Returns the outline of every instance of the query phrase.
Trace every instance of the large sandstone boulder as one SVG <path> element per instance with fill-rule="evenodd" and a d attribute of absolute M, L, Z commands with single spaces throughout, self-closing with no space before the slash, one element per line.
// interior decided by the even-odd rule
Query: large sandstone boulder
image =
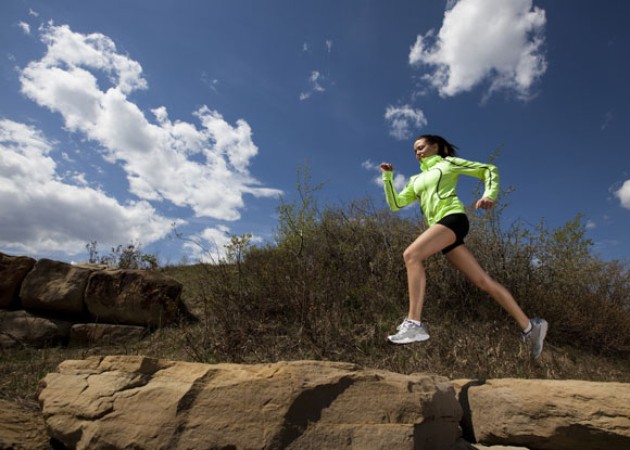
<path fill-rule="evenodd" d="M 181 283 L 158 272 L 135 270 L 116 270 L 112 271 L 96 271 L 90 276 L 85 295 L 85 302 L 89 312 L 97 322 L 128 324 L 129 325 L 156 326 L 174 323 L 185 308 L 181 302 L 180 298 L 182 287 Z"/>
<path fill-rule="evenodd" d="M 22 283 L 25 277 L 35 264 L 35 259 L 22 256 L 12 256 L 0 253 L 0 308 L 6 309 L 15 306 L 19 306 L 19 294 Z"/>
<path fill-rule="evenodd" d="M 630 449 L 630 384 L 563 380 L 496 379 L 480 383 L 461 380 L 455 382 L 466 416 L 463 423 L 468 423 L 469 429 L 464 425 L 464 436 L 486 445 L 516 445 L 543 450 L 620 449 Z M 475 436 L 465 436 L 471 433 Z"/>
<path fill-rule="evenodd" d="M 33 269 L 26 277 L 22 286 L 20 294 L 22 305 L 26 309 L 74 315 L 78 315 L 84 312 L 84 293 L 91 270 L 81 268 L 62 262 L 43 258 L 37 261 Z"/>
<path fill-rule="evenodd" d="M 50 450 L 49 440 L 43 418 L 39 412 L 27 408 L 19 404 L 0 399 L 0 449 L 23 450 Z"/>
<path fill-rule="evenodd" d="M 252 365 L 186 363 L 127 356 L 118 356 L 65 362 L 42 380 L 38 396 L 49 432 L 54 439 L 69 449 L 101 449 L 124 448 L 147 449 L 318 449 L 412 449 L 439 450 L 452 448 L 458 438 L 461 410 L 451 383 L 443 377 L 423 374 L 404 375 L 378 370 L 363 370 L 352 364 L 308 361 Z"/>
<path fill-rule="evenodd" d="M 72 323 L 60 320 L 37 317 L 25 311 L 4 311 L 0 310 L 0 348 L 6 348 L 24 345 L 36 347 L 45 347 L 67 342 L 69 336 Z"/>

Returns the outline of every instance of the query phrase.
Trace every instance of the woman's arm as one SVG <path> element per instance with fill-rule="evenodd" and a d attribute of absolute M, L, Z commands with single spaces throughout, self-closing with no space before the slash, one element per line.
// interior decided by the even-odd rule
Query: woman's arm
<path fill-rule="evenodd" d="M 485 188 L 482 199 L 477 202 L 476 207 L 486 209 L 491 208 L 496 200 L 499 192 L 499 177 L 498 168 L 493 164 L 470 161 L 461 158 L 453 157 L 447 157 L 444 159 L 451 164 L 457 173 L 474 177 L 483 180 Z"/>
<path fill-rule="evenodd" d="M 384 189 L 387 203 L 392 211 L 396 211 L 412 203 L 417 199 L 413 188 L 413 179 L 409 181 L 403 190 L 399 194 L 395 189 L 393 181 L 393 166 L 388 163 L 382 163 L 380 166 L 382 173 L 382 177 L 384 185 Z"/>

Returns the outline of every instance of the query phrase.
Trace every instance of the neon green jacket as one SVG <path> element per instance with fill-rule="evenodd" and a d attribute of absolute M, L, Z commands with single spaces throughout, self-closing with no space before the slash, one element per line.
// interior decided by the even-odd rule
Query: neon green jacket
<path fill-rule="evenodd" d="M 450 214 L 465 212 L 464 205 L 457 196 L 456 187 L 459 175 L 466 175 L 475 177 L 484 181 L 485 189 L 483 196 L 496 201 L 499 189 L 499 177 L 497 167 L 491 164 L 484 164 L 455 157 L 443 157 L 435 155 L 421 160 L 421 173 L 411 177 L 404 189 L 399 194 L 393 186 L 393 171 L 386 171 L 382 173 L 386 198 L 388 204 L 392 211 L 396 211 L 412 203 L 417 200 L 420 204 L 426 222 L 430 226 L 436 223 L 444 217 Z"/>

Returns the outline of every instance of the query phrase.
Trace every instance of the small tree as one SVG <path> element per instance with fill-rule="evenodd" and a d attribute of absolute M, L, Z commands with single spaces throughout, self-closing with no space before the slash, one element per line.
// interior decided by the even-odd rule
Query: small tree
<path fill-rule="evenodd" d="M 313 185 L 311 175 L 309 163 L 305 163 L 297 169 L 297 179 L 296 188 L 300 199 L 291 203 L 286 203 L 281 195 L 280 200 L 281 204 L 278 207 L 279 219 L 277 239 L 279 246 L 284 246 L 297 256 L 302 256 L 309 237 L 316 224 L 318 212 L 318 205 L 316 195 L 323 187 L 324 183 Z"/>
<path fill-rule="evenodd" d="M 121 269 L 132 269 L 155 270 L 159 267 L 158 259 L 154 254 L 144 254 L 140 243 L 130 243 L 125 246 L 121 245 L 112 248 L 109 255 L 99 257 L 98 246 L 97 241 L 92 241 L 86 245 L 90 263 L 96 263 L 105 264 L 112 268 Z"/>

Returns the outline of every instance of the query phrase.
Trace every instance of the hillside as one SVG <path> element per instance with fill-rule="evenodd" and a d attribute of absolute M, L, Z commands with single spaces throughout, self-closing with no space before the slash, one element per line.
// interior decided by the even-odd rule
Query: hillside
<path fill-rule="evenodd" d="M 214 264 L 169 266 L 160 270 L 184 284 L 182 298 L 199 321 L 156 330 L 146 339 L 120 347 L 0 349 L 0 399 L 31 403 L 39 380 L 62 361 L 94 355 L 127 354 L 186 361 L 251 363 L 309 359 L 353 362 L 362 366 L 404 373 L 429 372 L 452 378 L 535 378 L 630 382 L 630 280 L 627 267 L 619 262 L 603 262 L 593 257 L 579 217 L 557 230 L 548 230 L 541 226 L 533 230 L 515 224 L 506 228 L 499 226 L 500 211 L 491 216 L 473 216 L 473 230 L 466 242 L 484 267 L 513 293 L 528 315 L 545 317 L 551 326 L 541 361 L 533 363 L 519 340 L 519 330 L 503 310 L 448 265 L 444 257 L 436 256 L 427 260 L 428 284 L 424 318 L 432 338 L 428 342 L 401 347 L 388 344 L 385 337 L 393 332 L 406 310 L 406 277 L 401 255 L 406 245 L 422 230 L 417 219 L 405 219 L 374 208 L 368 201 L 341 208 L 329 208 L 319 214 L 307 204 L 285 206 L 281 213 L 277 244 L 259 247 L 253 246 L 247 236 L 234 237 L 226 257 Z"/>

